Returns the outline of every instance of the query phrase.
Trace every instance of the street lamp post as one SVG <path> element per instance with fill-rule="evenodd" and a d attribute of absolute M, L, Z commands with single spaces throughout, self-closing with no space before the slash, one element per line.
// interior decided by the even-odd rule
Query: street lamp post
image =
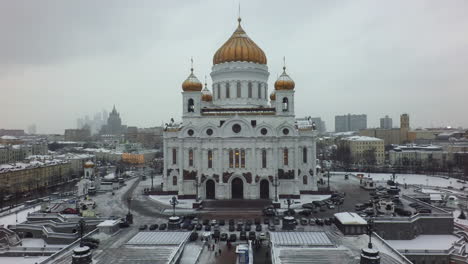
<path fill-rule="evenodd" d="M 196 189 L 196 200 L 198 203 L 199 199 L 199 187 L 201 187 L 201 183 L 198 181 L 198 177 L 197 177 L 194 182 L 194 185 Z"/>
<path fill-rule="evenodd" d="M 275 202 L 278 202 L 278 187 L 280 184 L 279 180 L 278 179 L 278 175 L 276 174 L 274 179 L 273 180 L 272 184 L 275 188 Z"/>
<path fill-rule="evenodd" d="M 329 186 L 327 188 L 329 192 L 330 190 L 330 172 L 328 169 L 327 173 L 328 181 L 327 185 Z"/>
<path fill-rule="evenodd" d="M 78 221 L 77 228 L 79 230 L 80 240 L 80 247 L 83 247 L 83 235 L 85 231 L 86 225 L 86 223 L 84 219 L 82 218 Z"/>
<path fill-rule="evenodd" d="M 173 210 L 173 216 L 175 216 L 175 208 L 176 206 L 179 202 L 175 196 L 174 195 L 170 201 L 171 206 L 172 204 Z"/>

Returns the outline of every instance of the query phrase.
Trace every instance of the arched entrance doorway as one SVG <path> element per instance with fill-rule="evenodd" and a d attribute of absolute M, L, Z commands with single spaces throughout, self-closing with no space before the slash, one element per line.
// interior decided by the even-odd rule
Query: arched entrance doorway
<path fill-rule="evenodd" d="M 232 181 L 231 185 L 232 189 L 232 199 L 243 199 L 243 182 L 240 178 L 236 178 Z"/>
<path fill-rule="evenodd" d="M 268 180 L 264 179 L 260 181 L 260 199 L 268 199 L 270 198 L 269 191 L 269 184 Z"/>
<path fill-rule="evenodd" d="M 206 181 L 206 199 L 215 199 L 215 185 L 214 181 L 210 179 Z"/>

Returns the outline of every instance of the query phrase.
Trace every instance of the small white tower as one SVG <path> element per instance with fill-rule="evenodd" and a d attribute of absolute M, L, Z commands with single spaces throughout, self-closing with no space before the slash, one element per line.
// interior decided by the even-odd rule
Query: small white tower
<path fill-rule="evenodd" d="M 183 82 L 182 86 L 183 92 L 182 91 L 183 101 L 183 117 L 200 116 L 201 106 L 201 99 L 202 95 L 201 91 L 203 87 L 202 83 L 198 79 L 193 73 L 193 66 L 192 64 L 191 72 L 187 79 Z M 193 59 L 192 62 L 193 65 Z"/>
<path fill-rule="evenodd" d="M 275 106 L 277 115 L 294 116 L 294 91 L 295 83 L 286 72 L 286 66 L 283 67 L 283 72 L 274 84 L 275 88 L 274 96 L 275 100 Z"/>
<path fill-rule="evenodd" d="M 88 160 L 88 161 L 84 163 L 83 168 L 84 166 L 84 176 L 86 179 L 90 179 L 90 178 L 94 177 L 95 165 L 92 161 Z"/>

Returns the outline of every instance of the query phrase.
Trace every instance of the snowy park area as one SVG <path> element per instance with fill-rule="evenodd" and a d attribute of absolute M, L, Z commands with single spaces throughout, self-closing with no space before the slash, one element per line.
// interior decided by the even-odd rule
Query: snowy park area
<path fill-rule="evenodd" d="M 415 238 L 410 240 L 387 240 L 388 243 L 393 247 L 398 250 L 447 250 L 451 248 L 454 242 L 460 239 L 460 238 L 454 235 L 420 235 Z M 433 242 L 437 241 L 437 243 Z"/>
<path fill-rule="evenodd" d="M 149 198 L 164 205 L 172 207 L 172 206 L 170 203 L 171 200 L 174 195 L 150 195 Z M 191 209 L 192 207 L 192 205 L 195 201 L 195 199 L 178 199 L 178 203 L 179 202 L 176 206 L 176 208 Z"/>
<path fill-rule="evenodd" d="M 6 215 L 0 218 L 0 225 L 5 225 L 5 226 L 9 225 L 13 225 L 24 222 L 28 219 L 27 218 L 28 213 L 32 213 L 40 210 L 41 206 L 39 205 L 38 205 L 25 210 L 20 211 L 16 213 L 12 213 L 8 215 Z"/>
<path fill-rule="evenodd" d="M 428 186 L 446 188 L 450 186 L 455 189 L 459 189 L 466 185 L 468 188 L 468 185 L 457 181 L 458 179 L 439 176 L 431 176 L 416 174 L 396 174 L 396 181 L 401 185 L 407 184 L 410 185 Z M 386 173 L 360 173 L 366 177 L 370 176 L 374 181 L 381 182 L 385 182 L 391 179 L 392 174 Z M 359 173 L 353 173 L 353 175 L 361 174 Z"/>

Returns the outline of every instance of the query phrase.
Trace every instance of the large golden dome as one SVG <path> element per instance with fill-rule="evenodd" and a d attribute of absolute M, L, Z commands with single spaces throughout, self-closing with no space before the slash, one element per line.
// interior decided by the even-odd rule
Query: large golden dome
<path fill-rule="evenodd" d="M 247 35 L 240 24 L 241 20 L 242 19 L 238 18 L 239 24 L 237 28 L 230 38 L 221 46 L 215 54 L 213 58 L 213 63 L 214 65 L 227 62 L 241 61 L 242 62 L 250 62 L 262 64 L 266 64 L 267 62 L 266 56 L 262 49 L 257 46 Z"/>
<path fill-rule="evenodd" d="M 193 73 L 193 68 L 191 68 L 191 73 L 183 83 L 182 82 L 182 87 L 183 91 L 198 91 L 198 92 L 202 90 L 203 86 L 201 82 L 198 79 Z"/>
<path fill-rule="evenodd" d="M 283 67 L 283 73 L 282 73 L 274 84 L 275 90 L 293 90 L 295 86 L 295 84 L 294 82 L 286 72 L 286 70 L 285 72 L 286 67 Z"/>

